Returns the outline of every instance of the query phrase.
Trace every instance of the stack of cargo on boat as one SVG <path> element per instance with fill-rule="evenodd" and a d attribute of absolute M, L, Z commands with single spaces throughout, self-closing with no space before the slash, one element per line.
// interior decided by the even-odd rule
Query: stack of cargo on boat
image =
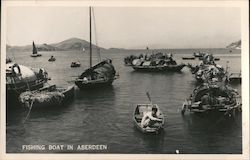
<path fill-rule="evenodd" d="M 187 66 L 189 67 L 191 72 L 194 76 L 197 81 L 199 82 L 203 82 L 208 79 L 213 80 L 211 79 L 215 79 L 218 81 L 222 81 L 225 76 L 227 73 L 227 72 L 223 67 L 219 65 L 214 62 L 214 58 L 213 55 L 209 54 L 205 54 L 202 58 L 202 63 L 201 61 L 200 65 L 193 66 L 190 64 Z"/>
<path fill-rule="evenodd" d="M 187 109 L 191 112 L 200 113 L 206 112 L 207 113 L 212 111 L 228 113 L 232 111 L 241 111 L 241 103 L 238 92 L 230 86 L 229 82 L 229 78 L 228 71 L 219 65 L 215 64 L 214 57 L 210 54 L 205 54 L 202 58 L 203 60 L 201 64 L 197 66 L 193 67 L 190 63 L 188 66 L 193 74 L 197 81 L 201 83 L 199 86 L 195 88 L 190 96 L 186 100 L 183 104 L 182 110 L 183 115 Z"/>

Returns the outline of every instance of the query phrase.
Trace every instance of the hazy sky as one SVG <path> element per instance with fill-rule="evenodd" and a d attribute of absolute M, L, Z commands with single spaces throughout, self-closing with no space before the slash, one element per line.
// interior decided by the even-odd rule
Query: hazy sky
<path fill-rule="evenodd" d="M 195 48 L 224 47 L 230 43 L 239 40 L 241 36 L 240 25 L 240 8 L 192 8 L 188 7 L 184 8 L 156 7 L 95 7 L 94 10 L 97 33 L 97 38 L 99 46 L 107 48 L 113 47 L 118 48 L 145 48 L 147 45 L 151 48 Z M 88 8 L 84 7 L 7 7 L 7 44 L 14 45 L 24 45 L 31 44 L 33 39 L 38 44 L 59 42 L 68 38 L 75 37 L 87 40 L 89 39 L 89 29 Z"/>

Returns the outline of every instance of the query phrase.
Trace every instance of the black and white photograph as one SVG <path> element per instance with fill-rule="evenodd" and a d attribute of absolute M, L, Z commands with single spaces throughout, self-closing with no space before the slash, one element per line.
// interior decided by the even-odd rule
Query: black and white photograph
<path fill-rule="evenodd" d="M 27 159 L 40 155 L 44 158 L 53 155 L 80 156 L 116 155 L 120 159 L 133 154 L 135 158 L 152 159 L 156 158 L 167 159 L 173 155 L 183 159 L 187 156 L 194 156 L 193 159 L 205 159 L 223 155 L 230 159 L 249 159 L 249 44 L 248 1 L 243 1 L 191 2 L 193 3 L 167 1 L 160 3 L 156 1 L 141 3 L 127 2 L 107 3 L 96 1 L 3 1 L 1 19 L 2 26 L 1 43 L 1 145 L 3 149 L 0 159 L 19 159 L 28 155 Z"/>

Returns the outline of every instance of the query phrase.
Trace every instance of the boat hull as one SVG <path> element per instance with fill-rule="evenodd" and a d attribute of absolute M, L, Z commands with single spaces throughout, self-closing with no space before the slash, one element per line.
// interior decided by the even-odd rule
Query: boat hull
<path fill-rule="evenodd" d="M 181 65 L 161 66 L 132 66 L 135 71 L 148 72 L 180 72 L 183 68 L 184 66 L 185 68 L 185 64 L 181 64 Z"/>
<path fill-rule="evenodd" d="M 63 94 L 63 96 L 64 96 L 62 101 L 59 101 L 55 99 L 48 101 L 40 101 L 34 100 L 32 108 L 35 109 L 44 109 L 51 108 L 60 107 L 69 102 L 71 101 L 74 96 L 74 86 L 71 86 L 65 89 L 66 88 L 56 88 L 56 89 L 51 91 L 52 92 L 59 92 Z M 23 105 L 23 106 L 27 108 L 29 107 L 28 104 L 27 104 L 23 102 L 23 103 L 20 101 Z M 46 91 L 47 89 L 50 90 L 50 85 L 49 87 L 41 88 L 43 89 Z M 51 92 L 49 91 L 47 91 L 49 92 Z"/>
<path fill-rule="evenodd" d="M 29 56 L 33 57 L 39 57 L 43 55 L 40 54 L 33 54 Z"/>
<path fill-rule="evenodd" d="M 88 82 L 84 82 L 81 80 L 77 80 L 76 82 L 75 80 L 75 84 L 79 87 L 78 88 L 82 90 L 86 89 L 99 88 L 107 87 L 111 86 L 114 80 L 103 81 L 95 82 L 90 82 L 92 81 Z"/>

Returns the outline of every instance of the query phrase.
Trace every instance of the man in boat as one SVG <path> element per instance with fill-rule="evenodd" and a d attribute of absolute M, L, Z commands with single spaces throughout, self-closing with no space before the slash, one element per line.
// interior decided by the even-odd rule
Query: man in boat
<path fill-rule="evenodd" d="M 150 111 L 144 114 L 143 118 L 142 119 L 141 124 L 143 128 L 150 127 L 158 127 L 159 125 L 160 124 L 156 122 L 160 122 L 163 120 L 158 118 L 160 114 L 158 111 L 157 107 L 155 105 L 152 107 L 152 111 Z"/>

